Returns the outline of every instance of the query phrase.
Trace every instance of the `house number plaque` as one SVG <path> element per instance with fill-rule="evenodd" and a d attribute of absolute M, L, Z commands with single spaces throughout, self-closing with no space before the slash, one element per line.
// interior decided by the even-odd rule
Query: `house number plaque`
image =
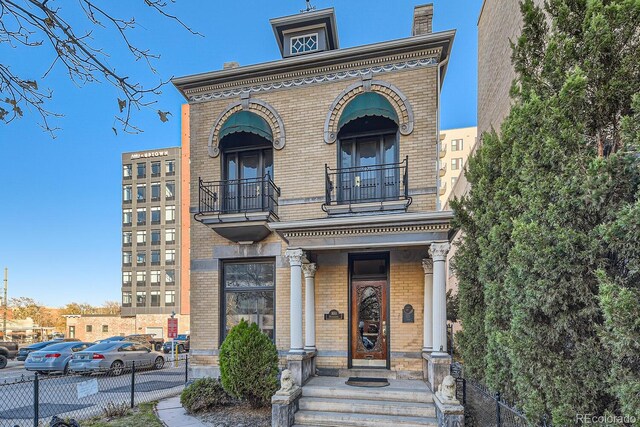
<path fill-rule="evenodd" d="M 406 304 L 403 309 L 402 314 L 402 322 L 405 323 L 414 323 L 414 310 L 411 304 Z"/>
<path fill-rule="evenodd" d="M 334 309 L 333 309 L 329 311 L 329 313 L 324 314 L 324 320 L 343 320 L 344 318 L 344 313 L 339 313 L 339 311 Z"/>

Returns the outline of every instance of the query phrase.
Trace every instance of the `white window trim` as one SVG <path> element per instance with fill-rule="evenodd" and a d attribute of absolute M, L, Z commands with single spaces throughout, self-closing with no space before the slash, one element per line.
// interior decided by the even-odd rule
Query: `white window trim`
<path fill-rule="evenodd" d="M 302 34 L 298 36 L 291 36 L 289 40 L 290 55 L 298 55 L 311 52 L 315 52 L 319 50 L 319 32 L 309 33 Z M 315 49 L 311 50 L 304 50 L 300 52 L 293 52 L 293 45 L 295 40 L 302 39 L 306 37 L 312 37 L 315 36 L 316 40 L 316 45 Z M 303 44 L 304 46 L 304 41 Z"/>

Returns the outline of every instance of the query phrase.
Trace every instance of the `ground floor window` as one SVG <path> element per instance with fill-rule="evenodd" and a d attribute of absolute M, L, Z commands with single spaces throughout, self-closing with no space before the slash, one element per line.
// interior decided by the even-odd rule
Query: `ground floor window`
<path fill-rule="evenodd" d="M 222 290 L 223 294 L 222 303 L 222 331 L 221 338 L 224 339 L 229 331 L 243 319 L 250 323 L 256 323 L 263 332 L 273 340 L 275 339 L 275 265 L 273 261 L 244 261 L 240 262 L 226 262 L 223 266 Z"/>

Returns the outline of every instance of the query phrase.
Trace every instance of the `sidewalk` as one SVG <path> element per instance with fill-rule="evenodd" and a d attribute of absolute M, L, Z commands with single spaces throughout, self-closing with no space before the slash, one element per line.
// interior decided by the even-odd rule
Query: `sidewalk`
<path fill-rule="evenodd" d="M 196 418 L 188 415 L 180 403 L 180 396 L 177 396 L 159 401 L 156 408 L 156 412 L 161 421 L 168 427 L 205 427 L 207 426 Z"/>

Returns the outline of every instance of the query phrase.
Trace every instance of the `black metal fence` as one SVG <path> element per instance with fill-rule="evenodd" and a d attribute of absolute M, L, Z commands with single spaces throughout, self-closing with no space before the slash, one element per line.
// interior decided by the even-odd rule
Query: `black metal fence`
<path fill-rule="evenodd" d="M 221 181 L 204 181 L 199 178 L 199 213 L 230 214 L 236 213 L 265 212 L 271 213 L 277 217 L 278 199 L 280 195 L 280 190 L 274 183 L 269 175 L 265 175 L 264 177 Z"/>
<path fill-rule="evenodd" d="M 91 373 L 37 374 L 6 380 L 0 383 L 0 427 L 21 427 L 47 425 L 54 416 L 79 420 L 102 416 L 114 416 L 142 403 L 154 401 L 179 394 L 189 379 L 189 360 L 187 355 L 173 360 L 167 360 L 161 367 L 154 363 L 132 360 L 123 368 L 106 369 Z"/>
<path fill-rule="evenodd" d="M 402 162 L 369 166 L 350 167 L 333 169 L 325 165 L 325 206 L 396 200 L 410 200 L 408 192 L 408 156 Z"/>
<path fill-rule="evenodd" d="M 552 427 L 545 419 L 538 422 L 529 421 L 516 405 L 508 401 L 498 392 L 493 392 L 482 383 L 464 375 L 464 366 L 457 361 L 451 364 L 451 375 L 456 379 L 456 397 L 465 407 L 465 427 L 526 427 L 530 426 L 543 427 Z"/>

